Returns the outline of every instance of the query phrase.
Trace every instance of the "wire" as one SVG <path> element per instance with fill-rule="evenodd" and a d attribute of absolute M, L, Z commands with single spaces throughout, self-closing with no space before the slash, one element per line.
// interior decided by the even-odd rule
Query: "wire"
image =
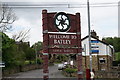
<path fill-rule="evenodd" d="M 9 6 L 12 7 L 17 7 L 20 8 L 18 7 L 22 8 L 26 8 L 24 7 L 31 8 L 86 8 L 88 6 L 72 6 L 68 4 L 67 6 Z M 109 5 L 103 6 L 97 5 L 99 6 L 89 6 L 92 7 L 116 7 L 120 6 L 120 5 Z"/>
<path fill-rule="evenodd" d="M 8 2 L 4 4 L 7 4 L 11 7 L 17 7 L 26 8 L 24 7 L 31 8 L 86 8 L 87 6 L 87 4 L 83 4 L 71 3 L 72 4 L 66 3 L 58 3 L 60 4 L 56 3 L 42 3 L 44 4 L 40 3 L 33 3 L 35 4 L 31 3 L 25 3 L 27 2 L 23 3 L 18 3 L 20 2 L 15 3 L 11 2 Z M 115 3 L 94 3 L 90 4 L 90 7 L 116 7 L 120 6 L 120 4 L 113 2 Z"/>
<path fill-rule="evenodd" d="M 93 6 L 95 5 L 91 6 L 93 5 L 89 6 L 94 8 L 95 7 L 116 7 L 120 6 L 120 5 L 97 5 Z M 69 5 L 68 9 L 69 8 L 86 8 L 88 6 L 74 6 L 76 7 L 72 6 Z"/>

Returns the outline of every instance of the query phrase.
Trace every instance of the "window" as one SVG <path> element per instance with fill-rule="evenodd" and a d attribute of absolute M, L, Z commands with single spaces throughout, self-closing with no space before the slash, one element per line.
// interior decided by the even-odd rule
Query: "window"
<path fill-rule="evenodd" d="M 106 63 L 106 59 L 104 58 L 99 58 L 99 62 L 103 64 Z"/>

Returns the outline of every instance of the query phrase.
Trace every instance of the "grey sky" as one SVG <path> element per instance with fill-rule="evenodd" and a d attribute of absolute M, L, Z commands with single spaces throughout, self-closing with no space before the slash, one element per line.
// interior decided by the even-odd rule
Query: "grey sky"
<path fill-rule="evenodd" d="M 49 13 L 50 12 L 57 12 L 64 11 L 68 13 L 72 13 L 75 14 L 76 12 L 80 12 L 81 16 L 81 21 L 82 33 L 82 37 L 84 37 L 88 34 L 87 27 L 87 10 L 86 5 L 83 7 L 82 5 L 74 5 L 76 4 L 86 4 L 88 0 L 58 0 L 39 0 L 0 0 L 3 2 L 33 2 L 29 4 L 35 4 L 39 2 L 39 4 L 71 4 L 70 7 L 76 7 L 76 6 L 80 7 L 81 8 L 67 8 L 67 6 L 66 5 L 62 5 L 64 6 L 63 8 L 58 5 L 54 5 L 57 7 L 52 8 L 48 8 L 42 7 L 44 8 L 38 7 L 31 7 L 17 8 L 13 7 L 14 10 L 19 19 L 13 24 L 14 28 L 15 29 L 11 32 L 6 33 L 10 36 L 13 34 L 17 33 L 20 30 L 27 29 L 31 29 L 30 34 L 30 38 L 29 40 L 31 43 L 32 44 L 38 41 L 42 41 L 42 15 L 41 13 L 42 9 L 47 9 Z M 118 36 L 118 9 L 117 4 L 119 0 L 89 0 L 91 5 L 92 6 L 94 6 L 95 5 L 99 7 L 91 7 L 90 9 L 91 17 L 91 29 L 94 29 L 98 34 L 101 38 L 111 36 L 111 37 Z M 112 3 L 109 7 L 105 7 L 103 6 L 108 6 L 108 4 L 104 4 L 105 3 Z M 82 8 L 79 6 L 81 6 L 84 8 Z M 99 4 L 100 2 L 101 3 L 103 4 Z M 100 8 L 99 6 L 101 6 Z M 113 6 L 114 5 L 116 6 Z"/>

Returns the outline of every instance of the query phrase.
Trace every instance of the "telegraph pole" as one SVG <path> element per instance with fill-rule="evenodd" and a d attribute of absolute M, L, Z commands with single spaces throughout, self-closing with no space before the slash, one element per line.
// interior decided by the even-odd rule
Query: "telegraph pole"
<path fill-rule="evenodd" d="M 36 60 L 35 59 L 36 62 L 36 66 L 37 64 L 37 45 L 35 43 L 35 48 Z"/>
<path fill-rule="evenodd" d="M 89 4 L 89 0 L 87 0 L 87 4 L 88 16 L 88 28 L 89 40 L 89 52 L 90 64 L 90 72 L 92 72 L 92 57 L 91 44 L 91 34 L 90 30 L 91 32 L 90 25 L 90 11 Z"/>

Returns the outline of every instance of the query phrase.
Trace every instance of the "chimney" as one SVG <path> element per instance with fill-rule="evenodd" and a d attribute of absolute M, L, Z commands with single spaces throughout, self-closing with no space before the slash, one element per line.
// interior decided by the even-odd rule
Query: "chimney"
<path fill-rule="evenodd" d="M 99 39 L 99 35 L 98 37 L 96 31 L 92 30 L 91 31 L 91 36 L 92 36 Z"/>

